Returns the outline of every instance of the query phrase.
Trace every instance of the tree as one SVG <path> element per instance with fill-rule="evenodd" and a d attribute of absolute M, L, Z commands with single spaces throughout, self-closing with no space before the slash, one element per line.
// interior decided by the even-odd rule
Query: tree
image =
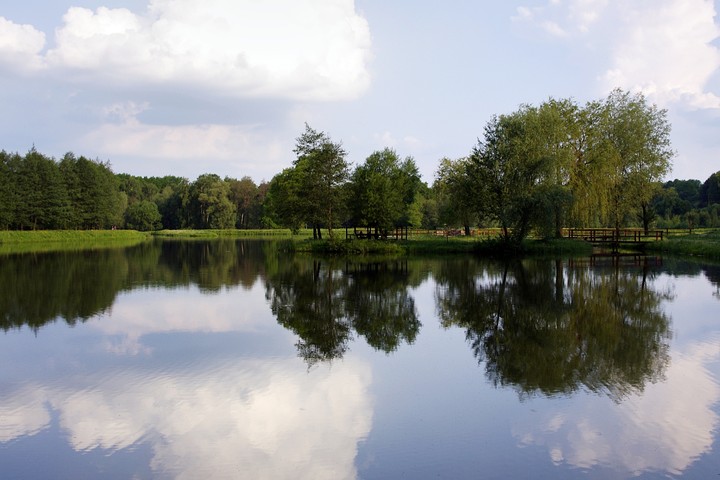
<path fill-rule="evenodd" d="M 618 89 L 613 91 L 607 98 L 602 106 L 603 114 L 602 123 L 599 127 L 607 143 L 606 160 L 611 167 L 610 184 L 610 212 L 612 225 L 617 228 L 623 225 L 631 214 L 651 202 L 655 191 L 651 186 L 662 179 L 670 169 L 670 161 L 674 155 L 670 145 L 670 126 L 666 118 L 666 110 L 659 109 L 654 105 L 648 105 L 642 94 L 631 94 Z"/>
<path fill-rule="evenodd" d="M 189 186 L 184 204 L 188 210 L 191 221 L 195 228 L 208 229 L 217 229 L 234 228 L 235 222 L 236 206 L 229 200 L 230 186 L 216 174 L 202 174 Z"/>
<path fill-rule="evenodd" d="M 321 238 L 320 226 L 324 225 L 328 230 L 328 234 L 333 238 L 333 229 L 341 216 L 340 211 L 344 205 L 344 187 L 349 175 L 349 166 L 345 158 L 347 154 L 340 143 L 334 143 L 326 133 L 316 131 L 305 123 L 305 131 L 297 140 L 294 152 L 297 156 L 294 165 L 300 180 L 300 195 L 303 200 L 304 214 L 305 220 L 312 224 L 314 237 Z"/>
<path fill-rule="evenodd" d="M 146 200 L 142 200 L 131 205 L 127 208 L 126 215 L 126 226 L 131 229 L 142 231 L 156 230 L 162 226 L 161 220 L 162 218 L 157 205 L 153 202 Z"/>
<path fill-rule="evenodd" d="M 293 234 L 298 232 L 304 221 L 306 208 L 305 199 L 301 197 L 301 181 L 302 174 L 299 166 L 285 169 L 274 177 L 270 182 L 264 202 L 264 212 L 263 223 L 268 227 L 283 226 L 290 229 Z"/>
<path fill-rule="evenodd" d="M 443 157 L 436 172 L 433 187 L 437 197 L 439 206 L 439 220 L 441 224 L 450 225 L 462 225 L 465 230 L 466 235 L 470 235 L 470 228 L 478 223 L 478 207 L 475 197 L 476 185 L 470 169 L 471 165 L 469 158 L 462 158 L 455 160 Z"/>
<path fill-rule="evenodd" d="M 509 245 L 517 245 L 526 237 L 530 230 L 537 205 L 536 191 L 548 165 L 547 159 L 538 155 L 532 143 L 532 137 L 528 135 L 528 126 L 522 111 L 516 113 L 493 118 L 485 127 L 484 137 L 473 150 L 470 157 L 472 181 L 477 185 L 478 212 L 501 227 L 501 240 Z"/>
<path fill-rule="evenodd" d="M 108 228 L 121 222 L 127 203 L 127 197 L 121 194 L 117 180 L 108 163 L 90 160 L 82 156 L 77 158 L 69 151 L 60 162 L 59 167 L 68 196 L 70 208 L 66 223 L 66 228 L 96 229 L 101 228 Z"/>
<path fill-rule="evenodd" d="M 711 205 L 720 203 L 720 171 L 719 171 L 707 177 L 709 178 L 702 184 L 702 186 L 700 190 L 701 206 L 709 207 Z"/>
<path fill-rule="evenodd" d="M 19 154 L 9 154 L 3 150 L 0 153 L 0 229 L 9 229 L 15 222 L 15 211 L 17 200 L 15 166 L 19 161 Z"/>
<path fill-rule="evenodd" d="M 235 226 L 238 228 L 249 228 L 257 226 L 253 224 L 254 218 L 257 214 L 257 210 L 259 199 L 259 190 L 257 186 L 250 177 L 246 176 L 239 180 L 228 178 L 224 181 L 229 184 L 230 189 L 229 196 L 230 201 L 235 204 L 237 217 Z"/>
<path fill-rule="evenodd" d="M 349 189 L 348 207 L 354 224 L 373 227 L 377 236 L 387 236 L 388 230 L 395 227 L 408 226 L 419 226 L 422 220 L 422 207 L 418 199 L 418 193 L 422 186 L 417 168 L 412 158 L 408 157 L 402 160 L 393 149 L 386 148 L 381 151 L 373 152 L 362 165 L 357 166 L 351 177 Z"/>
<path fill-rule="evenodd" d="M 19 161 L 16 173 L 16 191 L 19 195 L 18 200 L 15 204 L 15 220 L 20 229 L 51 229 L 61 227 L 68 210 L 68 202 L 67 193 L 57 165 L 54 160 L 39 153 L 33 148 Z"/>

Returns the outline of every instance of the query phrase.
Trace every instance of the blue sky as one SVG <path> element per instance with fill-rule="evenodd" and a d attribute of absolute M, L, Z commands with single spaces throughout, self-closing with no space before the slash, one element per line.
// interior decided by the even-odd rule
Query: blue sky
<path fill-rule="evenodd" d="M 388 147 L 415 159 L 426 182 L 431 183 L 440 158 L 467 156 L 491 115 L 512 112 L 524 103 L 537 104 L 549 98 L 573 98 L 579 103 L 604 98 L 614 87 L 643 92 L 650 102 L 668 110 L 673 146 L 677 152 L 669 178 L 696 178 L 703 181 L 720 166 L 720 0 L 520 0 L 514 1 L 338 0 L 0 0 L 0 150 L 24 153 L 34 145 L 40 152 L 59 158 L 67 151 L 110 162 L 115 172 L 139 175 L 178 175 L 193 180 L 203 173 L 265 181 L 292 164 L 295 138 L 303 132 L 305 122 L 343 143 L 353 164 L 362 163 L 373 151 Z"/>

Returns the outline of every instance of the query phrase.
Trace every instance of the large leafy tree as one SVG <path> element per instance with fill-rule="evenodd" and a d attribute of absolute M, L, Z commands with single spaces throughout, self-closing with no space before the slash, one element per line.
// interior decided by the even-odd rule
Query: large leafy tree
<path fill-rule="evenodd" d="M 670 144 L 670 126 L 666 118 L 666 111 L 658 108 L 654 105 L 649 105 L 642 94 L 633 94 L 615 89 L 602 104 L 602 124 L 599 126 L 607 146 L 604 150 L 605 160 L 610 168 L 609 184 L 610 202 L 610 216 L 609 220 L 614 227 L 618 228 L 627 222 L 628 217 L 640 209 L 645 210 L 649 205 L 656 190 L 652 188 L 653 183 L 660 181 L 670 170 L 670 162 L 674 154 Z M 646 231 L 649 226 L 645 224 Z"/>
<path fill-rule="evenodd" d="M 475 180 L 470 171 L 471 164 L 469 158 L 462 158 L 455 160 L 442 158 L 436 172 L 433 187 L 438 203 L 439 222 L 446 225 L 462 225 L 465 230 L 466 235 L 470 235 L 470 228 L 478 223 L 478 210 L 475 197 L 476 188 Z"/>
<path fill-rule="evenodd" d="M 189 187 L 184 204 L 188 212 L 191 223 L 195 228 L 208 229 L 206 228 L 216 229 L 233 228 L 235 224 L 236 206 L 229 200 L 230 186 L 216 174 L 202 174 Z"/>
<path fill-rule="evenodd" d="M 378 233 L 385 235 L 389 229 L 398 226 L 407 226 L 413 224 L 419 224 L 422 219 L 420 209 L 415 216 L 413 207 L 420 185 L 419 174 L 412 158 L 401 159 L 394 150 L 386 148 L 381 151 L 373 152 L 362 165 L 357 166 L 352 175 L 350 185 L 349 209 L 355 224 L 375 228 Z"/>
<path fill-rule="evenodd" d="M 300 167 L 286 168 L 274 177 L 269 184 L 267 194 L 263 203 L 264 211 L 263 222 L 265 226 L 272 228 L 279 226 L 283 226 L 290 229 L 293 233 L 297 233 L 304 223 L 305 219 L 305 200 L 301 195 L 302 172 Z"/>
<path fill-rule="evenodd" d="M 517 244 L 525 238 L 530 231 L 537 206 L 538 187 L 546 172 L 548 164 L 547 159 L 539 154 L 530 134 L 526 116 L 521 111 L 513 114 L 493 118 L 485 127 L 484 137 L 473 150 L 470 157 L 472 181 L 477 185 L 478 212 L 501 227 L 501 239 L 507 244 Z"/>
<path fill-rule="evenodd" d="M 324 225 L 332 239 L 333 229 L 339 222 L 344 204 L 345 184 L 349 176 L 349 166 L 346 159 L 346 152 L 343 148 L 341 143 L 332 141 L 328 134 L 314 130 L 306 124 L 304 133 L 297 138 L 294 153 L 298 156 L 294 162 L 294 167 L 299 178 L 300 187 L 299 194 L 303 200 L 301 206 L 305 220 L 313 226 L 314 237 L 321 238 L 321 232 L 320 227 Z"/>

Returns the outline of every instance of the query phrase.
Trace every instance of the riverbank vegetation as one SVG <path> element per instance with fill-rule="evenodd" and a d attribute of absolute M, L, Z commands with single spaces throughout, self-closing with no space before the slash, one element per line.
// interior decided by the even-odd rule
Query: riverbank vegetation
<path fill-rule="evenodd" d="M 130 246 L 149 240 L 152 236 L 148 233 L 131 230 L 38 230 L 34 231 L 0 231 L 0 253 L 44 252 L 49 251 L 70 250 L 123 247 Z"/>
<path fill-rule="evenodd" d="M 368 251 L 386 248 L 366 239 L 389 239 L 397 228 L 417 228 L 469 234 L 478 229 L 496 229 L 505 251 L 525 250 L 527 237 L 551 239 L 560 237 L 563 227 L 636 227 L 649 228 L 708 227 L 720 225 L 720 172 L 713 174 L 703 183 L 698 180 L 659 181 L 670 171 L 672 155 L 666 111 L 647 103 L 642 95 L 615 90 L 606 98 L 581 105 L 570 99 L 551 99 L 537 106 L 524 105 L 512 113 L 493 117 L 486 125 L 479 140 L 466 157 L 440 160 L 431 185 L 422 180 L 413 157 L 403 157 L 390 147 L 371 153 L 362 164 L 351 166 L 341 143 L 307 125 L 297 140 L 292 165 L 260 185 L 248 177 L 238 179 L 207 173 L 193 181 L 175 176 L 143 177 L 112 173 L 111 164 L 68 153 L 58 161 L 32 149 L 25 155 L 0 151 L 0 230 L 60 231 L 118 229 L 156 232 L 157 236 L 206 238 L 247 235 L 301 235 L 329 241 L 307 248 L 334 250 Z M 438 250 L 488 249 L 493 243 L 475 241 L 471 244 L 431 242 Z M 345 228 L 352 232 L 352 239 L 345 241 Z M 408 248 L 421 248 L 417 239 Z"/>
<path fill-rule="evenodd" d="M 684 231 L 681 233 L 675 233 L 662 242 L 657 242 L 649 243 L 646 247 L 646 251 L 661 253 L 688 256 L 693 256 L 717 260 L 720 260 L 720 229 L 698 229 L 691 232 Z"/>

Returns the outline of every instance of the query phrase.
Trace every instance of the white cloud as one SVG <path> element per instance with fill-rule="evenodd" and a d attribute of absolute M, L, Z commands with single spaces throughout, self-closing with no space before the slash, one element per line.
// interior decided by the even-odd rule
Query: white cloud
<path fill-rule="evenodd" d="M 45 45 L 45 34 L 28 25 L 18 25 L 0 16 L 0 67 L 4 64 L 10 66 L 12 69 L 23 73 L 35 71 L 42 67 L 43 61 L 40 54 Z"/>
<path fill-rule="evenodd" d="M 720 50 L 712 44 L 720 35 L 720 28 L 714 21 L 715 11 L 713 1 L 701 0 L 667 0 L 660 2 L 645 3 L 641 8 L 631 8 L 625 3 L 617 15 L 625 22 L 613 50 L 613 64 L 603 77 L 607 88 L 620 87 L 643 92 L 654 100 L 665 105 L 678 102 L 692 108 L 720 108 L 720 97 L 716 94 L 705 90 L 711 76 L 720 70 Z"/>
<path fill-rule="evenodd" d="M 590 46 L 587 52 L 601 59 L 607 54 L 608 60 L 598 76 L 601 88 L 606 92 L 618 87 L 643 92 L 651 101 L 666 106 L 672 103 L 691 108 L 720 108 L 720 95 L 708 88 L 711 77 L 720 71 L 720 50 L 714 44 L 720 36 L 720 28 L 715 20 L 716 13 L 713 0 L 646 0 L 610 3 L 606 0 L 572 0 L 564 3 L 553 1 L 542 7 L 520 7 L 514 21 L 534 24 L 540 29 L 556 37 L 568 37 L 568 41 Z"/>
<path fill-rule="evenodd" d="M 530 7 L 521 6 L 516 9 L 517 14 L 512 21 L 533 23 L 545 32 L 554 37 L 567 37 L 574 35 L 587 33 L 593 25 L 600 17 L 607 5 L 607 0 L 572 0 L 564 4 L 558 0 L 549 0 L 548 6 Z"/>
<path fill-rule="evenodd" d="M 354 98 L 367 88 L 370 80 L 367 65 L 370 54 L 370 33 L 366 20 L 355 12 L 353 0 L 274 0 L 263 2 L 248 0 L 152 0 L 145 15 L 138 15 L 126 9 L 99 8 L 95 11 L 77 7 L 70 8 L 63 18 L 63 25 L 56 30 L 56 44 L 47 53 L 48 64 L 57 69 L 74 73 L 76 78 L 122 85 L 133 85 L 146 83 L 210 89 L 225 95 L 240 97 L 263 97 L 311 100 L 328 100 Z"/>
<path fill-rule="evenodd" d="M 84 151 L 112 152 L 114 168 L 123 162 L 117 158 L 136 159 L 143 159 L 144 166 L 136 165 L 134 170 L 142 170 L 144 175 L 153 174 L 148 171 L 150 162 L 160 161 L 157 174 L 187 176 L 185 170 L 202 173 L 232 172 L 236 170 L 240 176 L 248 175 L 259 179 L 266 178 L 268 171 L 280 171 L 290 154 L 290 148 L 283 142 L 288 139 L 279 140 L 259 126 L 222 124 L 180 125 L 158 125 L 143 123 L 135 117 L 149 105 L 131 103 L 114 105 L 104 110 L 109 120 L 87 132 L 78 141 L 80 148 Z M 117 119 L 121 122 L 110 122 Z"/>

